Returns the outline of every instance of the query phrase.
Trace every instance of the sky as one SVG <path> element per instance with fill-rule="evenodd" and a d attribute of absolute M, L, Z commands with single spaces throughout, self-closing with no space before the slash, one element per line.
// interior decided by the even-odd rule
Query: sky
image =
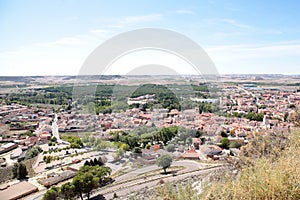
<path fill-rule="evenodd" d="M 0 76 L 41 75 L 77 75 L 88 56 L 101 44 L 112 37 L 127 31 L 143 28 L 158 28 L 171 30 L 186 36 L 200 45 L 213 61 L 220 74 L 300 74 L 300 1 L 296 0 L 250 0 L 241 1 L 237 0 L 192 0 L 188 1 L 170 0 L 111 0 L 107 1 L 97 0 L 53 0 L 49 1 L 23 0 L 0 0 Z M 117 74 L 122 72 L 118 68 L 129 68 L 135 65 L 160 64 L 169 65 L 177 69 L 181 69 L 182 73 L 195 73 L 188 69 L 188 64 L 171 57 L 160 52 L 133 53 L 119 59 L 109 71 L 110 74 Z"/>

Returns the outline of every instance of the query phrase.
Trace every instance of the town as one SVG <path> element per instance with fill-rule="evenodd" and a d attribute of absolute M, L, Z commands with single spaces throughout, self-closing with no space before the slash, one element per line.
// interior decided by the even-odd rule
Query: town
<path fill-rule="evenodd" d="M 186 85 L 191 89 L 188 93 L 185 85 L 186 77 L 171 77 L 167 86 L 161 86 L 159 80 L 152 80 L 145 76 L 137 82 L 144 83 L 136 85 L 136 77 L 106 77 L 99 86 L 93 99 L 88 93 L 77 99 L 72 96 L 72 86 L 74 77 L 62 77 L 54 79 L 50 77 L 32 77 L 30 81 L 17 78 L 14 80 L 0 79 L 2 86 L 0 112 L 0 173 L 0 199 L 45 199 L 55 193 L 53 186 L 64 187 L 78 176 L 83 174 L 84 166 L 102 167 L 105 171 L 99 178 L 97 187 L 91 187 L 78 195 L 82 198 L 101 197 L 106 199 L 121 198 L 125 199 L 134 196 L 142 195 L 141 191 L 147 191 L 149 195 L 157 183 L 175 180 L 190 180 L 196 177 L 203 177 L 213 171 L 225 167 L 228 157 L 238 157 L 240 148 L 248 144 L 248 136 L 254 133 L 264 134 L 273 132 L 290 133 L 294 125 L 289 119 L 291 115 L 300 104 L 299 76 L 285 76 L 225 75 L 213 83 L 206 83 L 199 77 L 188 77 L 190 85 Z M 82 79 L 79 87 L 86 87 L 87 83 L 95 84 L 95 76 L 88 79 Z M 118 87 L 125 93 L 120 96 L 114 87 Z M 117 78 L 120 85 L 111 85 Z M 194 183 L 201 186 L 200 178 Z M 131 88 L 136 89 L 130 94 Z M 286 82 L 292 78 L 294 81 Z"/>

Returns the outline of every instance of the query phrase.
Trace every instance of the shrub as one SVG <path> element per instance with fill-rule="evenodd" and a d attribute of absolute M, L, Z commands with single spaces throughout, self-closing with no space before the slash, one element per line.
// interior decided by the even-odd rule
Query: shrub
<path fill-rule="evenodd" d="M 229 142 L 228 138 L 222 138 L 220 141 L 221 145 L 220 143 L 220 147 L 225 148 L 227 149 L 229 146 Z"/>
<path fill-rule="evenodd" d="M 238 142 L 232 142 L 231 144 L 230 142 L 229 148 L 240 148 L 241 146 L 242 145 Z"/>
<path fill-rule="evenodd" d="M 134 147 L 132 151 L 134 153 L 142 153 L 141 148 L 139 147 Z"/>
<path fill-rule="evenodd" d="M 175 145 L 173 144 L 169 144 L 165 147 L 166 151 L 170 152 L 174 152 L 175 150 Z"/>

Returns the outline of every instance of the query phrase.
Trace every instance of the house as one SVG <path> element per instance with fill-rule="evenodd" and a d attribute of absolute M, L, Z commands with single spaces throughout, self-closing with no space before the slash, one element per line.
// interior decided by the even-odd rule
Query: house
<path fill-rule="evenodd" d="M 9 186 L 2 190 L 0 190 L 0 195 L 1 199 L 9 200 L 13 200 L 20 199 L 23 197 L 36 192 L 38 191 L 38 188 L 35 186 L 31 184 L 26 181 L 22 181 L 13 185 Z"/>
<path fill-rule="evenodd" d="M 43 132 L 39 135 L 41 141 L 47 141 L 51 138 L 51 134 L 48 132 L 45 131 Z"/>
<path fill-rule="evenodd" d="M 9 143 L 2 145 L 0 148 L 0 154 L 8 152 L 18 147 L 18 145 L 14 143 Z"/>
<path fill-rule="evenodd" d="M 195 159 L 195 160 L 199 159 L 199 156 L 195 149 L 196 148 L 192 148 L 190 149 L 185 151 L 182 156 L 184 159 Z"/>
<path fill-rule="evenodd" d="M 202 144 L 201 149 L 201 151 L 209 158 L 214 158 L 216 156 L 221 154 L 222 153 L 222 149 L 220 147 L 213 145 L 207 145 L 203 146 Z"/>

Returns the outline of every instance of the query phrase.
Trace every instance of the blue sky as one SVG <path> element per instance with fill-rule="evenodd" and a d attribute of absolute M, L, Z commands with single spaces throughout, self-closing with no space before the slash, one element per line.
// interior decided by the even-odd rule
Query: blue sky
<path fill-rule="evenodd" d="M 174 30 L 187 36 L 202 46 L 214 62 L 219 72 L 223 74 L 242 73 L 258 73 L 300 74 L 300 1 L 258 0 L 247 1 L 229 0 L 197 0 L 193 1 L 161 0 L 92 1 L 62 0 L 42 1 L 26 0 L 0 0 L 0 75 L 76 75 L 84 61 L 91 52 L 104 41 L 113 36 L 129 30 L 148 27 Z M 124 61 L 123 66 L 131 64 Z"/>

